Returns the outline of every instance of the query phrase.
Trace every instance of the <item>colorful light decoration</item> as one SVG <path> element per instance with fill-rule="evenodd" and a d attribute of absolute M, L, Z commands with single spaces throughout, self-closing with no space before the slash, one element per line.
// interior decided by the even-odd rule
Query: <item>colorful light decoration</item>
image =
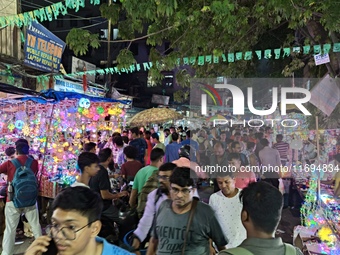
<path fill-rule="evenodd" d="M 17 120 L 15 123 L 15 128 L 20 129 L 18 130 L 22 130 L 25 124 L 22 120 Z"/>
<path fill-rule="evenodd" d="M 79 106 L 83 108 L 87 108 L 86 109 L 90 108 L 91 104 L 90 100 L 86 98 L 81 98 L 79 101 Z"/>

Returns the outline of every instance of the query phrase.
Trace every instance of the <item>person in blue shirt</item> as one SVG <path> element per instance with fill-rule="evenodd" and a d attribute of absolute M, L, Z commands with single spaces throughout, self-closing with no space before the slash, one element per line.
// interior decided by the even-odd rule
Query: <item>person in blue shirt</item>
<path fill-rule="evenodd" d="M 180 148 L 182 145 L 177 142 L 179 137 L 178 133 L 175 132 L 171 134 L 172 140 L 172 141 L 170 144 L 166 145 L 165 152 L 165 162 L 171 162 L 175 160 L 179 159 L 179 154 L 178 152 Z"/>
<path fill-rule="evenodd" d="M 97 236 L 101 228 L 100 218 L 103 205 L 102 201 L 98 194 L 85 187 L 71 187 L 67 188 L 57 195 L 52 206 L 53 214 L 51 220 L 51 225 L 46 227 L 47 234 L 36 239 L 25 252 L 25 255 L 37 255 L 47 251 L 50 254 L 96 254 L 107 255 L 111 254 L 120 255 L 127 255 L 131 253 L 117 246 L 110 244 L 104 239 Z"/>
<path fill-rule="evenodd" d="M 193 135 L 192 131 L 188 130 L 186 132 L 186 140 L 182 141 L 181 144 L 182 145 L 189 145 L 194 149 L 194 153 L 192 153 L 191 157 L 191 161 L 195 162 L 199 162 L 200 158 L 199 157 L 199 144 L 195 141 L 192 139 Z"/>

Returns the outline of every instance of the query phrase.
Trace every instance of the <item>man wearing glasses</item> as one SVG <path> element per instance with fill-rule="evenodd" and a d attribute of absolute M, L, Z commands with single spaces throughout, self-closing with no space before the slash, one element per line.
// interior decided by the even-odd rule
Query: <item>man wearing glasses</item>
<path fill-rule="evenodd" d="M 147 196 L 147 200 L 144 213 L 140 220 L 137 228 L 134 232 L 133 241 L 132 245 L 134 249 L 139 250 L 140 244 L 146 240 L 148 240 L 148 236 L 151 230 L 152 224 L 153 224 L 155 215 L 161 203 L 165 200 L 170 199 L 169 189 L 170 191 L 170 184 L 169 180 L 171 175 L 173 171 L 176 167 L 176 165 L 172 163 L 165 163 L 159 167 L 158 175 L 158 179 L 159 187 L 150 192 Z M 142 190 L 143 191 L 145 185 Z"/>
<path fill-rule="evenodd" d="M 46 228 L 47 235 L 42 236 L 36 239 L 27 250 L 25 255 L 37 255 L 47 251 L 47 254 L 81 254 L 106 255 L 111 254 L 126 255 L 131 253 L 109 243 L 104 239 L 97 236 L 101 228 L 100 218 L 103 204 L 98 194 L 85 187 L 71 187 L 64 190 L 56 197 L 52 206 L 53 213 L 52 218 L 52 224 Z"/>
<path fill-rule="evenodd" d="M 177 167 L 174 171 L 170 178 L 170 194 L 171 200 L 166 200 L 161 204 L 156 216 L 154 227 L 152 233 L 152 237 L 148 248 L 147 255 L 162 254 L 171 254 L 178 255 L 183 254 L 182 250 L 185 242 L 184 254 L 189 255 L 203 255 L 210 254 L 210 239 L 216 244 L 219 250 L 223 250 L 227 242 L 224 236 L 220 225 L 218 222 L 214 212 L 210 206 L 198 201 L 194 201 L 194 193 L 196 189 L 196 185 L 197 177 L 196 173 L 189 168 L 181 168 Z M 193 203 L 197 205 L 194 211 L 192 221 L 187 235 L 186 232 L 187 226 Z"/>

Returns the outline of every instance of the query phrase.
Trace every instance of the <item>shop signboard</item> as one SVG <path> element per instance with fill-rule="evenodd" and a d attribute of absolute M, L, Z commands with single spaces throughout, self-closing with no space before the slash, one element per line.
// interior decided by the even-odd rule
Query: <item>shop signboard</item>
<path fill-rule="evenodd" d="M 42 25 L 35 21 L 34 21 L 26 28 L 26 38 L 25 42 L 24 51 L 25 55 L 24 64 L 33 68 L 39 70 L 47 72 L 58 72 L 60 68 L 61 58 L 66 44 L 60 39 Z"/>
<path fill-rule="evenodd" d="M 74 92 L 82 94 L 85 94 L 90 96 L 103 97 L 105 96 L 105 90 L 101 88 L 90 86 L 88 86 L 88 88 L 86 91 L 86 93 L 84 93 L 83 85 L 81 84 L 66 80 L 62 79 L 56 79 L 54 86 L 54 90 L 58 91 L 69 92 Z"/>

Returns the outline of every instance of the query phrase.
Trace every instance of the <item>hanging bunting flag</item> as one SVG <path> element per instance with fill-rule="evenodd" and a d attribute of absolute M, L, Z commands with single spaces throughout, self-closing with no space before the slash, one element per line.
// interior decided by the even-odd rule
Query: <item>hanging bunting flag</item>
<path fill-rule="evenodd" d="M 115 73 L 120 74 L 123 72 L 133 72 L 141 70 L 141 64 L 143 67 L 144 71 L 149 71 L 153 64 L 152 62 L 147 62 L 143 63 L 139 63 L 132 65 L 127 69 L 118 70 L 117 67 L 106 69 L 100 69 L 88 71 L 84 71 L 81 75 L 85 74 L 92 75 L 109 73 L 113 74 Z M 195 65 L 202 66 L 206 64 L 212 64 L 210 63 L 218 64 L 220 60 L 220 57 L 211 55 L 205 55 L 207 56 L 202 56 L 194 57 L 196 56 L 188 57 L 178 58 L 176 62 L 178 66 L 181 64 L 181 60 L 183 60 L 183 65 Z M 251 60 L 253 52 L 251 51 L 243 52 L 238 52 L 234 53 L 222 54 L 222 62 L 228 62 L 230 63 L 235 62 L 235 58 L 238 61 L 242 60 L 242 57 L 245 60 Z M 292 52 L 295 53 L 301 53 L 301 52 L 305 55 L 310 54 L 311 45 L 305 45 L 300 47 L 293 47 L 291 48 L 287 47 L 282 49 L 283 53 L 282 58 L 286 57 L 290 57 Z M 255 53 L 259 61 L 262 59 L 262 51 L 264 54 L 264 58 L 268 59 L 272 57 L 272 50 L 274 51 L 275 60 L 281 58 L 281 49 L 277 47 L 277 49 L 256 50 Z M 314 53 L 319 51 L 326 52 L 330 52 L 332 48 L 333 52 L 340 52 L 340 43 L 334 43 L 333 46 L 331 44 L 313 45 Z M 38 83 L 44 80 L 50 80 L 48 75 L 37 76 Z M 71 73 L 65 75 L 72 76 L 76 76 L 80 73 Z M 55 74 L 53 78 L 57 77 Z"/>
<path fill-rule="evenodd" d="M 280 58 L 281 50 L 282 49 L 274 49 L 275 59 L 279 59 Z"/>

